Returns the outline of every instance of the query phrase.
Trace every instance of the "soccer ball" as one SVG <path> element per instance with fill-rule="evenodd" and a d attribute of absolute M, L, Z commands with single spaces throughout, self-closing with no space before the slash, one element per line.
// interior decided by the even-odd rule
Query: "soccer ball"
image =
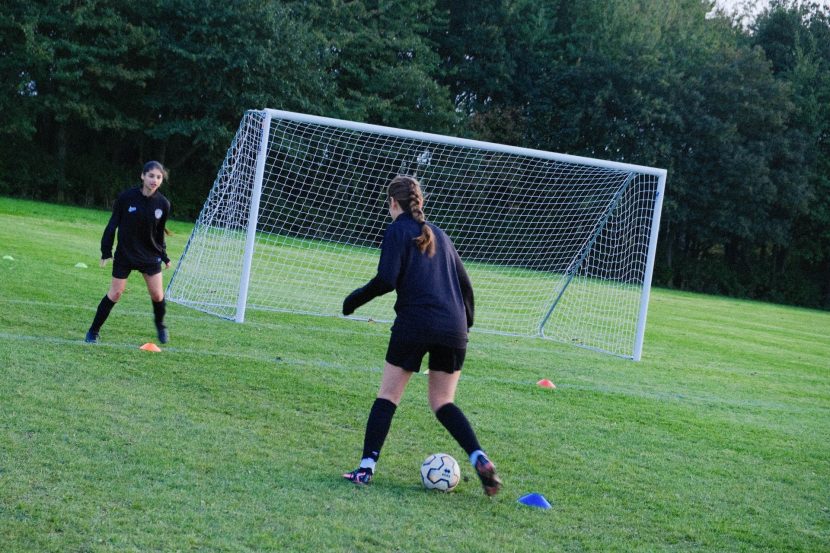
<path fill-rule="evenodd" d="M 460 480 L 460 469 L 456 460 L 450 455 L 443 453 L 437 453 L 428 456 L 421 466 L 420 471 L 422 483 L 426 489 L 445 491 L 450 491 L 456 487 Z"/>

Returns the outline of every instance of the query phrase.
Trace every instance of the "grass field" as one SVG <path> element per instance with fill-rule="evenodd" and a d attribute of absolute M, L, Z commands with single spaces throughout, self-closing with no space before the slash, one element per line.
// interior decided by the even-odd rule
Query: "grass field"
<path fill-rule="evenodd" d="M 543 340 L 472 333 L 458 399 L 506 481 L 501 495 L 486 499 L 462 454 L 427 409 L 424 377 L 414 378 L 397 414 L 373 485 L 358 489 L 339 477 L 358 462 L 366 416 L 378 383 L 389 326 L 328 318 L 251 312 L 243 326 L 171 304 L 167 313 L 172 340 L 159 354 L 140 351 L 137 346 L 154 339 L 151 306 L 142 281 L 136 274 L 103 330 L 101 345 L 85 345 L 82 337 L 109 282 L 109 269 L 97 268 L 98 244 L 108 213 L 0 198 L 0 258 L 0 294 L 0 551 L 428 551 L 432 552 L 669 551 L 830 551 L 830 313 L 661 290 L 653 291 L 643 361 L 637 363 Z M 465 480 L 453 494 L 428 493 L 419 486 L 418 466 L 428 453 L 446 451 L 460 459 Z M 180 255 L 192 226 L 173 222 L 169 248 L 173 259 Z M 554 506 L 546 511 L 519 505 L 516 498 L 531 491 L 543 494 Z M 558 389 L 545 390 L 534 385 L 541 378 L 553 379 Z"/>

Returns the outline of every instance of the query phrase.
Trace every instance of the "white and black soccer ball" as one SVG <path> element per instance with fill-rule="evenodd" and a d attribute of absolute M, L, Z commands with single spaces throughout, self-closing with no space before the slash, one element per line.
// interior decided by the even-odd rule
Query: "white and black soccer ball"
<path fill-rule="evenodd" d="M 421 466 L 420 472 L 422 482 L 425 488 L 431 490 L 450 491 L 456 487 L 460 480 L 460 468 L 456 460 L 448 454 L 442 453 L 436 453 L 428 456 Z"/>

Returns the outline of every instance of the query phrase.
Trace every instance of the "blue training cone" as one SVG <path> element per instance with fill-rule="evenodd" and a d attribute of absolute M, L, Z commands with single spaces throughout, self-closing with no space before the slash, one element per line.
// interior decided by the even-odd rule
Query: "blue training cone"
<path fill-rule="evenodd" d="M 530 493 L 519 498 L 518 501 L 520 503 L 528 506 L 535 507 L 543 509 L 550 509 L 551 507 L 550 503 L 546 499 L 543 495 L 536 493 Z"/>

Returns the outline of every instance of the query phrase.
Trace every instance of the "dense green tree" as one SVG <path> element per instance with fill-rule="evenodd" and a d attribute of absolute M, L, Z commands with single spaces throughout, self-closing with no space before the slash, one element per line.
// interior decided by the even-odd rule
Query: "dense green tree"
<path fill-rule="evenodd" d="M 324 41 L 340 107 L 334 114 L 344 118 L 377 124 L 436 132 L 448 132 L 458 121 L 447 87 L 440 84 L 440 61 L 431 38 L 447 26 L 444 12 L 436 8 L 434 0 L 389 0 L 362 2 L 352 2 L 341 0 L 314 0 L 293 3 L 293 9 L 315 27 Z"/>
<path fill-rule="evenodd" d="M 323 113 L 332 101 L 332 89 L 313 34 L 279 3 L 255 1 L 227 3 L 183 0 L 162 0 L 141 4 L 112 0 L 40 0 L 36 2 L 14 2 L 0 19 L 0 69 L 7 78 L 2 101 L 10 115 L 2 124 L 11 135 L 8 142 L 33 154 L 30 160 L 11 155 L 0 156 L 3 165 L 14 164 L 28 167 L 30 184 L 23 192 L 34 196 L 90 202 L 107 201 L 143 160 L 152 157 L 170 162 L 182 186 L 170 190 L 174 196 L 188 195 L 188 202 L 201 202 L 245 109 L 271 107 Z M 193 213 L 194 204 L 178 213 Z M 133 168 L 125 176 L 123 166 Z"/>
<path fill-rule="evenodd" d="M 504 106 L 509 102 L 511 84 L 515 73 L 515 69 L 508 44 L 511 29 L 506 0 L 440 0 L 436 7 L 448 14 L 448 27 L 435 37 L 444 73 L 442 79 L 452 92 L 456 107 L 468 115 L 484 112 L 493 105 Z"/>
<path fill-rule="evenodd" d="M 37 98 L 33 78 L 33 69 L 44 62 L 44 53 L 37 49 L 34 38 L 35 32 L 36 12 L 34 4 L 24 0 L 9 0 L 0 13 L 0 135 L 8 140 L 13 137 L 28 138 L 35 132 L 36 108 Z"/>
<path fill-rule="evenodd" d="M 173 168 L 172 195 L 177 217 L 196 215 L 245 109 L 271 107 L 621 161 L 667 168 L 669 173 L 654 283 L 830 308 L 830 18 L 821 4 L 794 0 L 775 0 L 753 25 L 712 12 L 713 1 L 665 0 L 378 0 L 354 3 L 344 0 L 153 0 L 141 4 L 122 0 L 6 0 L 0 18 L 0 192 L 105 205 L 131 179 L 142 160 L 157 157 Z"/>
<path fill-rule="evenodd" d="M 14 89 L 11 96 L 3 97 L 14 116 L 11 128 L 18 130 L 12 140 L 16 143 L 36 129 L 38 143 L 53 163 L 55 199 L 64 200 L 84 193 L 72 190 L 66 178 L 66 170 L 73 143 L 83 139 L 84 130 L 121 133 L 138 129 L 140 124 L 132 114 L 122 109 L 119 98 L 145 83 L 150 74 L 147 69 L 131 69 L 123 62 L 139 54 L 147 45 L 149 38 L 142 28 L 118 10 L 122 3 L 115 0 L 41 0 L 25 3 L 12 2 L 8 11 L 4 15 L 3 42 L 9 44 L 19 41 L 20 48 L 14 48 L 5 70 L 11 77 L 9 88 Z M 26 59 L 19 57 L 20 51 L 28 54 Z"/>
<path fill-rule="evenodd" d="M 656 0 L 598 2 L 576 1 L 558 5 L 554 27 L 547 33 L 553 70 L 544 70 L 540 63 L 530 70 L 537 85 L 527 103 L 527 138 L 535 147 L 668 168 L 669 176 L 661 236 L 657 283 L 746 295 L 754 285 L 742 277 L 752 273 L 752 263 L 760 244 L 786 240 L 779 216 L 780 198 L 786 189 L 794 204 L 804 192 L 792 189 L 792 183 L 772 178 L 776 167 L 794 167 L 782 153 L 797 161 L 804 145 L 785 131 L 793 108 L 786 86 L 774 78 L 762 51 L 743 44 L 738 33 L 726 20 L 707 18 L 708 5 L 692 0 L 667 3 Z"/>
<path fill-rule="evenodd" d="M 39 175 L 33 174 L 30 168 L 42 165 L 35 162 L 42 156 L 41 150 L 30 146 L 35 135 L 39 101 L 34 79 L 34 67 L 44 64 L 45 52 L 37 49 L 35 40 L 36 6 L 25 0 L 9 0 L 0 11 L 0 193 L 26 194 L 29 189 L 28 183 L 35 181 Z"/>
<path fill-rule="evenodd" d="M 777 1 L 755 22 L 749 41 L 763 48 L 778 78 L 791 87 L 795 109 L 788 123 L 787 134 L 796 137 L 804 144 L 803 155 L 793 160 L 792 151 L 781 152 L 783 160 L 775 169 L 775 179 L 787 183 L 780 193 L 778 219 L 787 232 L 786 239 L 772 243 L 762 250 L 767 272 L 764 281 L 774 299 L 799 303 L 813 303 L 825 307 L 830 306 L 830 195 L 830 15 L 816 3 L 794 5 L 788 2 Z"/>
<path fill-rule="evenodd" d="M 316 113 L 325 112 L 331 99 L 331 87 L 318 56 L 319 48 L 307 26 L 293 19 L 287 9 L 278 3 L 249 0 L 230 3 L 210 0 L 161 0 L 147 9 L 157 36 L 151 63 L 155 80 L 143 96 L 145 131 L 154 141 L 149 153 L 163 159 L 168 158 L 173 167 L 181 166 L 196 153 L 215 164 L 229 145 L 237 124 L 245 110 L 269 107 Z"/>
<path fill-rule="evenodd" d="M 449 23 L 446 31 L 434 36 L 441 58 L 442 80 L 449 87 L 457 111 L 465 116 L 462 127 L 458 131 L 482 140 L 519 145 L 529 145 L 525 130 L 528 115 L 526 111 L 527 103 L 546 73 L 555 67 L 557 60 L 549 58 L 552 29 L 559 0 L 488 0 L 481 2 L 441 0 L 437 5 L 449 14 Z"/>

